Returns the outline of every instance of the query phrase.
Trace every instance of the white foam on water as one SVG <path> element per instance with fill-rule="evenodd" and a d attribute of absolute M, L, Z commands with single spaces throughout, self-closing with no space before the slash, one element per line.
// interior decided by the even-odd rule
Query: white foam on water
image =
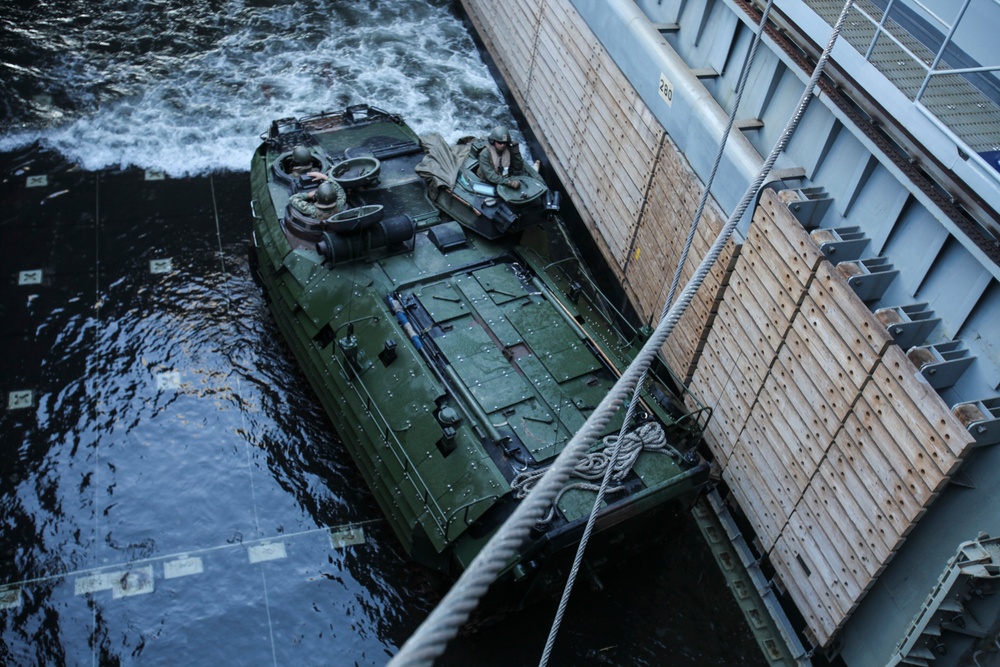
<path fill-rule="evenodd" d="M 142 21 L 129 9 L 95 13 L 75 26 L 57 16 L 32 28 L 32 39 L 42 51 L 26 76 L 34 76 L 38 86 L 30 91 L 27 116 L 0 136 L 0 150 L 11 151 L 38 142 L 57 151 L 84 168 L 94 170 L 117 166 L 159 170 L 174 178 L 223 170 L 246 171 L 254 148 L 272 119 L 343 109 L 347 104 L 366 103 L 402 114 L 418 133 L 438 132 L 451 141 L 467 134 L 485 134 L 495 123 L 513 124 L 510 112 L 464 25 L 441 0 L 398 0 L 394 2 L 307 2 L 248 7 L 236 0 L 215 11 L 202 1 L 161 0 L 141 5 Z M 129 42 L 116 42 L 124 27 L 133 31 Z"/>

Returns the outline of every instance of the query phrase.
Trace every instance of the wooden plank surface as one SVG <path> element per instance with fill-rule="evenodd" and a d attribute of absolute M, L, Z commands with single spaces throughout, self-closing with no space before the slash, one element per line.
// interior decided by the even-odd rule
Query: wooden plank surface
<path fill-rule="evenodd" d="M 863 594 L 864 588 L 843 563 L 838 551 L 829 540 L 825 533 L 817 528 L 805 513 L 795 513 L 789 520 L 788 525 L 783 535 L 793 535 L 795 544 L 805 553 L 816 568 L 812 577 L 817 588 L 827 593 L 827 608 L 831 613 L 832 619 L 837 625 L 856 604 Z"/>
<path fill-rule="evenodd" d="M 766 260 L 752 268 L 738 265 L 734 274 L 734 279 L 738 279 L 742 284 L 757 300 L 761 305 L 766 307 L 766 314 L 777 326 L 780 322 L 786 327 L 795 316 L 805 289 L 797 289 L 793 294 L 780 283 L 771 267 L 784 265 L 783 260 L 769 247 L 762 249 L 758 247 L 751 251 L 751 257 L 755 252 Z"/>
<path fill-rule="evenodd" d="M 591 107 L 584 121 L 589 124 L 588 133 L 593 146 L 600 147 L 599 154 L 605 159 L 604 168 L 601 173 L 614 175 L 616 189 L 626 193 L 643 195 L 648 187 L 654 164 L 658 143 L 638 133 L 629 125 L 623 126 L 616 116 L 623 114 L 621 100 L 610 98 L 611 93 L 602 87 L 591 86 Z"/>
<path fill-rule="evenodd" d="M 762 384 L 767 372 L 766 366 L 773 355 L 764 341 L 756 339 L 762 335 L 754 331 L 749 334 L 743 329 L 737 315 L 740 311 L 741 306 L 730 301 L 724 301 L 717 304 L 709 339 L 727 358 L 739 361 L 740 365 L 738 372 L 747 379 L 751 389 L 750 393 L 756 394 Z M 758 337 L 751 338 L 754 333 Z M 727 375 L 733 372 L 727 370 Z"/>
<path fill-rule="evenodd" d="M 530 106 L 540 110 L 544 109 L 544 114 L 539 114 L 539 121 L 544 131 L 553 136 L 553 152 L 549 159 L 557 161 L 572 174 L 576 171 L 572 166 L 578 145 L 575 135 L 575 129 L 580 121 L 580 108 L 589 95 L 586 86 L 585 68 L 572 57 L 575 46 L 562 47 L 558 40 L 557 26 L 544 22 L 539 30 L 535 63 L 532 73 L 532 84 L 527 96 Z M 571 105 L 566 100 L 573 100 Z"/>
<path fill-rule="evenodd" d="M 724 301 L 719 307 L 720 319 L 725 312 L 732 329 L 737 328 L 743 332 L 752 349 L 759 351 L 764 358 L 773 357 L 781 345 L 788 330 L 787 324 L 776 326 L 772 320 L 764 316 L 766 310 L 758 302 L 752 291 L 746 288 L 746 283 L 735 274 L 731 279 Z M 737 272 L 739 272 L 743 254 L 737 264 Z"/>
<path fill-rule="evenodd" d="M 798 410 L 802 403 L 795 401 L 794 388 L 782 389 L 778 375 L 769 374 L 759 395 L 760 409 L 765 412 L 777 429 L 785 434 L 784 440 L 796 458 L 800 468 L 812 477 L 826 453 L 831 443 L 830 435 L 823 430 L 815 428 L 815 422 L 805 420 Z"/>
<path fill-rule="evenodd" d="M 741 511 L 751 526 L 771 526 L 772 524 L 765 505 L 758 492 L 753 486 L 753 481 L 739 461 L 735 461 L 722 472 L 722 477 Z M 761 532 L 755 533 L 765 549 L 769 549 L 778 537 L 778 532 L 773 533 Z"/>
<path fill-rule="evenodd" d="M 871 579 L 880 571 L 882 559 L 887 555 L 888 551 L 880 552 L 873 550 L 867 539 L 853 521 L 846 519 L 851 515 L 847 508 L 849 498 L 842 502 L 820 477 L 814 477 L 810 485 L 803 494 L 803 502 L 797 507 L 797 511 L 808 512 L 817 526 L 821 527 L 831 540 L 839 545 L 841 554 L 845 561 L 857 567 L 856 574 L 857 580 Z"/>
<path fill-rule="evenodd" d="M 872 554 L 864 545 L 864 541 L 850 523 L 836 522 L 829 512 L 819 511 L 820 502 L 817 490 L 809 487 L 803 495 L 802 501 L 795 510 L 812 530 L 817 533 L 816 540 L 822 548 L 837 552 L 831 559 L 837 563 L 839 575 L 843 577 L 850 577 L 860 590 L 865 590 L 870 587 L 874 575 L 879 569 L 879 564 L 872 562 Z"/>
<path fill-rule="evenodd" d="M 531 69 L 531 60 L 533 53 L 533 37 L 538 24 L 538 17 L 544 4 L 539 0 L 514 0 L 511 13 L 501 16 L 492 11 L 490 3 L 479 0 L 462 0 L 467 13 L 494 59 L 508 79 L 508 85 L 521 102 L 524 98 Z"/>
<path fill-rule="evenodd" d="M 774 255 L 782 258 L 782 264 L 788 268 L 788 274 L 779 277 L 790 284 L 794 282 L 803 287 L 808 283 L 813 272 L 812 260 L 807 261 L 780 231 L 780 222 L 759 206 L 754 213 L 754 220 L 747 233 L 747 243 L 758 249 L 771 249 Z"/>
<path fill-rule="evenodd" d="M 630 116 L 636 116 L 635 109 L 645 105 L 637 95 L 625 96 L 621 90 L 599 87 L 595 92 L 595 117 L 600 119 L 607 131 L 606 136 L 619 161 L 620 166 L 629 176 L 636 189 L 644 192 L 651 178 L 657 149 L 660 143 L 658 133 L 643 125 L 636 126 L 624 119 Z M 633 160 L 633 153 L 637 155 L 650 155 L 652 160 Z M 598 76 L 608 73 L 607 65 L 598 71 Z M 612 62 L 616 75 L 621 76 L 616 67 Z"/>
<path fill-rule="evenodd" d="M 758 469 L 767 468 L 769 476 L 773 481 L 771 492 L 781 507 L 786 517 L 791 515 L 799 501 L 804 490 L 808 484 L 810 477 L 801 467 L 790 445 L 785 440 L 786 434 L 779 432 L 775 422 L 771 421 L 763 410 L 755 410 L 749 415 L 743 435 L 749 438 L 754 448 L 754 454 Z"/>
<path fill-rule="evenodd" d="M 883 533 L 887 545 L 894 548 L 907 531 L 910 522 L 903 514 L 900 503 L 896 501 L 892 480 L 884 481 L 879 474 L 887 469 L 877 448 L 861 446 L 851 438 L 848 432 L 842 429 L 835 437 L 826 460 L 848 484 L 861 484 L 871 501 L 870 516 Z"/>
<path fill-rule="evenodd" d="M 699 322 L 693 311 L 689 311 L 682 318 L 665 344 L 663 350 L 664 357 L 672 369 L 679 375 L 686 370 L 688 361 L 696 348 L 704 344 L 704 322 Z"/>
<path fill-rule="evenodd" d="M 782 289 L 793 303 L 798 303 L 812 274 L 805 274 L 803 266 L 796 266 L 802 262 L 791 258 L 784 257 L 771 246 L 761 246 L 746 244 L 740 258 L 750 263 L 751 267 L 750 272 L 760 275 L 762 280 L 773 289 Z M 774 278 L 769 278 L 768 273 Z"/>
<path fill-rule="evenodd" d="M 552 161 L 553 167 L 569 192 L 574 190 L 575 163 L 572 157 L 575 147 L 564 122 L 564 112 L 556 110 L 546 112 L 546 119 L 539 121 L 536 135 L 541 135 L 546 142 L 551 152 L 561 154 L 560 158 Z M 544 105 L 547 100 L 539 100 L 537 95 L 532 92 L 530 100 L 533 105 Z M 581 208 L 580 212 L 582 216 L 586 216 L 590 213 Z"/>
<path fill-rule="evenodd" d="M 566 58 L 566 54 L 559 52 L 559 47 L 543 26 L 538 39 L 538 62 L 533 71 L 533 82 L 527 98 L 533 101 L 555 101 L 559 94 L 567 96 L 564 100 L 573 98 L 574 104 L 558 104 L 546 109 L 547 114 L 561 115 L 565 118 L 577 119 L 579 113 L 580 101 L 588 98 L 590 94 L 586 87 L 586 80 L 584 72 L 573 60 Z M 557 154 L 560 159 L 565 159 L 565 154 Z M 566 129 L 572 129 L 576 125 L 571 125 Z"/>
<path fill-rule="evenodd" d="M 763 332 L 758 329 L 757 322 L 740 314 L 741 306 L 727 299 L 717 305 L 717 316 L 713 324 L 713 330 L 717 332 L 719 344 L 739 350 L 747 359 L 748 366 L 744 373 L 749 377 L 756 378 L 757 384 L 762 384 L 767 375 L 775 357 L 775 350 Z"/>
<path fill-rule="evenodd" d="M 823 260 L 816 268 L 816 275 L 809 288 L 809 293 L 815 303 L 822 311 L 823 315 L 865 369 L 870 372 L 889 346 L 893 344 L 893 339 L 867 306 L 861 301 L 833 265 Z"/>
<path fill-rule="evenodd" d="M 881 480 L 889 487 L 905 515 L 912 521 L 918 518 L 920 508 L 927 504 L 943 487 L 948 478 L 934 465 L 926 465 L 928 459 L 920 444 L 908 430 L 889 432 L 882 420 L 874 419 L 866 400 L 863 396 L 845 422 L 845 429 L 853 441 L 866 455 L 872 450 L 875 463 L 880 469 Z"/>
<path fill-rule="evenodd" d="M 952 473 L 974 442 L 972 437 L 951 412 L 945 403 L 929 385 L 917 378 L 916 368 L 899 347 L 894 345 L 887 348 L 873 374 L 873 379 L 890 403 L 905 420 L 913 432 L 920 438 L 928 452 L 939 455 L 934 459 L 943 462 L 942 469 L 948 474 Z"/>
<path fill-rule="evenodd" d="M 768 475 L 762 473 L 753 457 L 752 446 L 741 432 L 728 464 L 721 474 L 739 501 L 765 550 L 770 550 L 780 535 L 787 516 L 772 493 L 774 482 Z"/>
<path fill-rule="evenodd" d="M 852 469 L 835 460 L 838 455 L 832 451 L 817 470 L 824 483 L 823 492 L 830 492 L 839 497 L 846 512 L 842 519 L 849 521 L 859 530 L 872 552 L 878 555 L 878 562 L 884 562 L 900 543 L 900 537 L 886 519 L 878 511 L 876 504 L 863 483 Z"/>
<path fill-rule="evenodd" d="M 803 277 L 814 273 L 817 266 L 824 258 L 823 254 L 810 236 L 787 207 L 784 198 L 792 194 L 788 192 L 778 192 L 770 188 L 765 188 L 761 194 L 758 207 L 754 215 L 755 219 L 760 215 L 766 215 L 772 223 L 766 232 L 777 231 L 781 238 L 773 234 L 768 235 L 774 244 L 785 244 L 784 249 L 788 256 L 798 257 L 803 263 Z"/>
<path fill-rule="evenodd" d="M 788 508 L 782 506 L 778 491 L 781 481 L 772 465 L 767 461 L 767 453 L 761 452 L 747 428 L 740 435 L 730 460 L 727 470 L 735 465 L 744 471 L 748 478 L 754 485 L 752 492 L 756 493 L 767 521 L 766 525 L 759 526 L 758 535 L 766 534 L 769 538 L 763 542 L 768 545 L 772 545 L 780 535 L 791 512 Z"/>
<path fill-rule="evenodd" d="M 830 609 L 829 590 L 823 587 L 817 588 L 812 580 L 812 572 L 818 568 L 799 545 L 793 533 L 789 531 L 783 534 L 769 553 L 769 559 L 775 570 L 777 577 L 785 587 L 820 645 L 826 644 L 837 624 Z"/>
<path fill-rule="evenodd" d="M 674 256 L 671 264 L 675 265 L 682 249 L 696 209 L 686 207 L 686 203 L 680 192 L 694 188 L 701 190 L 701 183 L 690 170 L 679 168 L 681 158 L 678 154 L 678 148 L 667 135 L 663 141 L 657 168 L 651 180 L 649 191 L 649 200 L 647 208 L 654 216 L 657 211 L 662 211 L 665 218 L 672 222 L 671 232 L 675 245 Z M 691 251 L 699 257 L 705 253 L 702 247 Z"/>
<path fill-rule="evenodd" d="M 699 365 L 691 384 L 692 389 L 697 393 L 703 403 L 713 407 L 713 415 L 707 429 L 706 440 L 723 467 L 729 459 L 746 422 L 750 406 L 744 403 L 736 393 L 730 371 L 732 360 L 726 356 L 724 349 L 710 344 L 705 349 L 705 356 Z"/>
<path fill-rule="evenodd" d="M 789 407 L 797 412 L 805 423 L 809 424 L 811 429 L 818 434 L 820 442 L 832 442 L 833 436 L 840 427 L 846 417 L 848 406 L 842 406 L 843 412 L 839 412 L 827 403 L 824 390 L 814 384 L 813 375 L 802 366 L 789 347 L 781 346 L 771 368 L 771 373 L 775 376 L 781 387 L 793 400 L 789 400 Z"/>
<path fill-rule="evenodd" d="M 675 161 L 668 157 L 677 150 L 665 135 L 660 134 L 663 145 L 640 223 L 637 227 L 625 270 L 629 294 L 636 296 L 638 308 L 646 319 L 659 317 L 690 226 L 688 217 L 681 218 L 674 207 L 670 193 L 678 189 L 678 183 L 664 183 L 667 172 L 677 174 L 666 166 Z M 681 341 L 675 332 L 675 341 L 681 344 L 666 354 L 675 370 L 685 375 L 690 372 L 695 353 L 704 344 L 706 321 L 715 313 L 718 290 L 730 270 L 731 259 L 738 246 L 730 240 L 696 293 L 686 313 L 675 329 L 687 334 Z M 721 214 L 714 203 L 706 207 L 696 233 L 689 258 L 681 274 L 677 294 L 687 284 L 703 254 L 714 240 L 721 225 Z M 689 172 L 682 175 L 692 187 L 697 187 L 697 182 Z"/>
<path fill-rule="evenodd" d="M 792 327 L 797 336 L 789 337 L 788 344 L 795 347 L 796 355 L 803 365 L 822 373 L 827 383 L 840 394 L 840 398 L 847 405 L 851 405 L 862 386 L 867 380 L 871 367 L 866 367 L 853 353 L 842 338 L 836 326 L 828 320 L 825 313 L 833 308 L 825 309 L 818 305 L 808 293 L 803 300 L 800 311 L 792 323 Z"/>
<path fill-rule="evenodd" d="M 830 417 L 827 421 L 828 430 L 834 432 L 844 421 L 856 396 L 856 391 L 843 375 L 839 374 L 839 363 L 829 355 L 815 352 L 817 341 L 805 339 L 797 327 L 793 327 L 785 337 L 785 344 L 778 354 L 779 358 L 785 358 L 786 353 L 793 357 L 809 382 L 809 386 L 815 387 L 815 396 L 809 396 L 811 402 L 817 396 L 822 397 L 823 403 L 830 408 Z M 803 394 L 808 396 L 806 390 L 808 386 L 802 386 L 803 378 L 800 377 L 798 383 Z"/>
<path fill-rule="evenodd" d="M 737 393 L 747 412 L 764 384 L 760 367 L 763 363 L 763 356 L 751 346 L 741 342 L 739 328 L 734 331 L 723 325 L 718 325 L 713 328 L 711 339 L 712 349 L 720 366 L 720 370 L 730 382 L 733 391 Z M 727 303 L 720 306 L 720 317 L 725 318 L 733 313 Z M 767 376 L 765 368 L 763 375 Z"/>

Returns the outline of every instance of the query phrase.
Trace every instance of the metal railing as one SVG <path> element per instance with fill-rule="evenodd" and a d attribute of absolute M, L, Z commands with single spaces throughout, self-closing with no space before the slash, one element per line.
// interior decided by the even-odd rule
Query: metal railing
<path fill-rule="evenodd" d="M 957 30 L 967 15 L 972 0 L 963 0 L 953 20 L 949 21 L 937 15 L 934 11 L 919 0 L 909 0 L 905 4 L 918 8 L 931 23 L 936 24 L 944 32 L 944 38 L 933 57 L 928 60 L 927 54 L 919 55 L 889 28 L 895 26 L 897 31 L 902 30 L 898 23 L 891 20 L 892 9 L 898 4 L 896 0 L 889 0 L 879 18 L 859 3 L 855 4 L 854 9 L 874 26 L 874 33 L 864 53 L 864 59 L 880 69 L 873 59 L 880 38 L 884 37 L 890 40 L 917 65 L 926 72 L 917 92 L 902 90 L 911 99 L 918 109 L 951 138 L 967 154 L 985 167 L 996 176 L 1000 177 L 972 147 L 931 108 L 924 104 L 922 99 L 935 77 L 986 73 L 1000 70 L 1000 63 L 972 67 L 954 68 L 944 61 L 946 51 L 953 45 Z M 1000 7 L 1000 0 L 987 0 L 993 4 Z M 1000 150 L 999 145 L 993 150 Z"/>

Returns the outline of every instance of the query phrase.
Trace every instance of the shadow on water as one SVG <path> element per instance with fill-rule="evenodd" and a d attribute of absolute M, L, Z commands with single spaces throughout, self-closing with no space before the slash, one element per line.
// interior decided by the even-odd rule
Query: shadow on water
<path fill-rule="evenodd" d="M 668 537 L 648 550 L 595 576 L 584 569 L 572 593 L 551 654 L 549 665 L 680 666 L 747 666 L 764 664 L 761 654 L 734 605 L 731 592 L 726 588 L 695 524 L 679 510 L 661 528 Z M 557 610 L 557 600 L 550 600 L 503 619 L 478 634 L 460 637 L 450 644 L 447 654 L 436 663 L 441 667 L 465 665 L 537 665 Z"/>

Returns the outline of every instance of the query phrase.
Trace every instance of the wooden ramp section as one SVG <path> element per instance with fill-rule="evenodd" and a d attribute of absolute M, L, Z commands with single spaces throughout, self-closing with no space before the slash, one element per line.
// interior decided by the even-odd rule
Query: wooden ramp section
<path fill-rule="evenodd" d="M 765 191 L 724 293 L 692 383 L 704 402 L 717 408 L 706 438 L 722 468 L 722 475 L 753 526 L 779 578 L 803 614 L 815 645 L 826 646 L 855 608 L 960 463 L 973 439 L 929 385 L 918 381 L 916 369 L 787 208 L 779 192 Z"/>
<path fill-rule="evenodd" d="M 802 227 L 777 192 L 765 191 L 744 243 L 730 242 L 663 349 L 667 362 L 715 412 L 705 436 L 734 498 L 747 516 L 779 578 L 803 614 L 814 645 L 825 646 L 844 623 L 959 464 L 972 439 L 931 388 L 915 379 L 916 370 Z M 484 0 L 461 1 L 586 226 L 643 322 L 657 321 L 704 187 L 686 160 L 568 0 L 511 0 L 501 6 Z M 724 224 L 725 216 L 709 199 L 678 284 L 684 287 Z"/>

